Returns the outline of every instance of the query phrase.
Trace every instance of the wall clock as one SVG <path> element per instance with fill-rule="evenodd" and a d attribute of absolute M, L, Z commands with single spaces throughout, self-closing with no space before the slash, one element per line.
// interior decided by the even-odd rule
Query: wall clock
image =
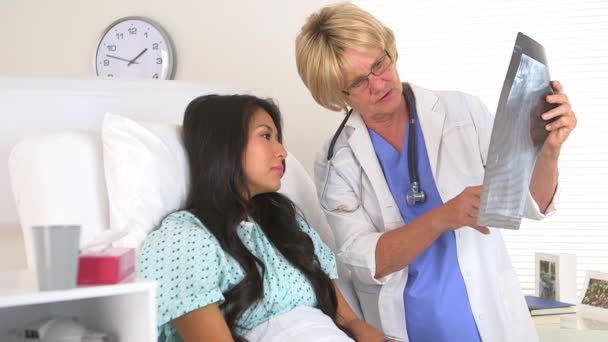
<path fill-rule="evenodd" d="M 96 75 L 108 77 L 158 79 L 162 80 L 169 79 L 173 77 L 175 63 L 173 47 L 169 37 L 162 27 L 150 19 L 132 16 L 123 18 L 111 23 L 101 36 L 97 46 L 94 60 Z"/>

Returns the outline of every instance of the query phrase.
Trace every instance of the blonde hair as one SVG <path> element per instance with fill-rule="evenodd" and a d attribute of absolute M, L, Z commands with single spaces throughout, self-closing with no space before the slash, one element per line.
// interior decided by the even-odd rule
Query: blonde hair
<path fill-rule="evenodd" d="M 342 92 L 343 86 L 343 72 L 346 62 L 343 55 L 347 49 L 377 49 L 386 50 L 395 63 L 397 59 L 396 43 L 393 32 L 368 12 L 350 3 L 338 3 L 323 8 L 309 16 L 298 34 L 296 41 L 296 61 L 299 75 L 317 103 L 326 108 L 335 111 L 344 111 L 348 107 Z"/>

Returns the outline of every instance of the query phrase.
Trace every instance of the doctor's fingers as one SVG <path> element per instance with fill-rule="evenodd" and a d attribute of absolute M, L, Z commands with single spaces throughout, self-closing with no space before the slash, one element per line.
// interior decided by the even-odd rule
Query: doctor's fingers
<path fill-rule="evenodd" d="M 471 187 L 469 188 L 465 188 L 465 190 L 455 198 L 454 198 L 457 211 L 456 217 L 460 224 L 465 225 L 469 225 L 475 223 L 470 220 L 476 220 L 480 204 L 480 187 Z"/>
<path fill-rule="evenodd" d="M 452 230 L 469 225 L 472 220 L 467 211 L 467 202 L 463 199 L 463 195 L 461 194 L 448 201 L 443 205 L 435 209 L 436 215 L 436 220 L 443 231 Z"/>
<path fill-rule="evenodd" d="M 465 223 L 464 225 L 472 228 L 478 231 L 483 234 L 487 235 L 491 233 L 488 227 L 481 226 L 477 225 L 478 210 L 475 210 L 470 216 L 469 214 L 469 219 Z"/>
<path fill-rule="evenodd" d="M 470 186 L 465 188 L 461 193 L 462 195 L 475 197 L 478 198 L 479 198 L 483 189 L 483 186 L 481 185 L 477 185 L 479 186 Z"/>
<path fill-rule="evenodd" d="M 482 187 L 480 186 L 476 187 L 466 188 L 461 195 L 463 198 L 464 203 L 465 207 L 466 208 L 470 207 L 476 210 L 479 208 L 480 204 L 481 195 Z"/>
<path fill-rule="evenodd" d="M 558 81 L 556 80 L 554 80 L 550 82 L 550 84 L 555 93 L 561 93 L 563 92 L 563 88 L 562 84 Z"/>
<path fill-rule="evenodd" d="M 480 202 L 479 197 L 469 196 L 469 198 L 463 198 L 459 205 L 459 211 L 457 215 L 460 224 L 463 225 L 469 226 L 476 223 L 477 218 L 479 210 Z"/>
<path fill-rule="evenodd" d="M 469 205 L 464 208 L 466 215 L 476 220 L 478 215 L 480 204 L 479 202 L 475 203 L 469 203 Z"/>
<path fill-rule="evenodd" d="M 480 226 L 479 226 L 475 224 L 473 225 L 469 226 L 483 234 L 488 235 L 490 234 L 490 230 L 488 227 Z"/>
<path fill-rule="evenodd" d="M 572 110 L 570 102 L 565 98 L 561 98 L 567 96 L 563 94 L 558 95 L 549 95 L 552 96 L 561 97 L 558 99 L 553 99 L 553 101 L 546 101 L 550 103 L 559 104 L 558 106 L 546 112 L 541 115 L 542 119 L 549 120 L 555 117 L 562 116 L 576 116 Z"/>
<path fill-rule="evenodd" d="M 547 95 L 545 99 L 547 103 L 554 104 L 564 105 L 565 104 L 570 105 L 570 103 L 569 99 L 567 95 L 563 93 L 557 93 L 553 94 Z"/>
<path fill-rule="evenodd" d="M 560 117 L 556 120 L 551 123 L 546 125 L 546 129 L 549 131 L 561 130 L 565 130 L 565 133 L 569 134 L 572 130 L 576 127 L 577 121 L 576 117 L 573 115 L 564 116 L 566 115 Z"/>

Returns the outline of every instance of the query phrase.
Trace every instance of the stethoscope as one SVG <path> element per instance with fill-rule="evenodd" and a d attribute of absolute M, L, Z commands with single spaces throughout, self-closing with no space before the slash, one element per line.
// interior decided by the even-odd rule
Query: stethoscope
<path fill-rule="evenodd" d="M 426 193 L 421 189 L 417 169 L 415 126 L 417 115 L 417 111 L 415 101 L 410 93 L 404 88 L 403 93 L 409 109 L 410 110 L 409 125 L 408 148 L 408 172 L 411 183 L 411 187 L 406 194 L 406 202 L 409 206 L 413 206 L 417 203 L 424 203 L 426 200 Z M 347 121 L 352 113 L 353 109 L 351 108 L 348 112 L 335 133 L 330 143 L 327 156 L 327 161 L 330 163 L 334 153 L 334 147 L 339 136 L 343 130 Z"/>

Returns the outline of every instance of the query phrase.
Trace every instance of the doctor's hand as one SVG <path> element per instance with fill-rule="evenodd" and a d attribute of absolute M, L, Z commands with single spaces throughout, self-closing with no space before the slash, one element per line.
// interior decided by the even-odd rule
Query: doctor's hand
<path fill-rule="evenodd" d="M 577 121 L 575 114 L 572 110 L 569 100 L 566 94 L 564 94 L 562 85 L 557 81 L 551 81 L 551 86 L 556 93 L 547 96 L 546 99 L 547 103 L 557 104 L 557 107 L 547 112 L 542 114 L 542 118 L 546 121 L 556 117 L 556 120 L 546 125 L 545 128 L 549 133 L 542 147 L 541 153 L 550 155 L 556 157 L 558 156 L 562 145 L 568 137 L 572 130 L 576 127 Z"/>
<path fill-rule="evenodd" d="M 480 203 L 480 197 L 482 189 L 482 185 L 465 188 L 461 193 L 447 202 L 443 205 L 437 208 L 437 213 L 439 221 L 439 226 L 442 227 L 442 231 L 453 230 L 460 228 L 464 226 L 468 226 L 473 228 L 484 234 L 489 234 L 490 230 L 486 227 L 476 225 Z"/>

